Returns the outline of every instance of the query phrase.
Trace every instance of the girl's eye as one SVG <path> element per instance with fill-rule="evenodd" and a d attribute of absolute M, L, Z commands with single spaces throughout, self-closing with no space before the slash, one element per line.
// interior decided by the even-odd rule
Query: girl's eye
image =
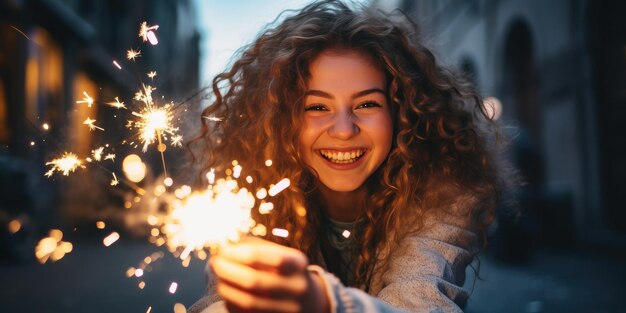
<path fill-rule="evenodd" d="M 305 107 L 305 111 L 326 111 L 328 110 L 324 105 L 318 104 L 314 104 Z"/>
<path fill-rule="evenodd" d="M 357 107 L 357 109 L 362 108 L 369 108 L 382 107 L 380 104 L 374 101 L 365 101 L 367 102 L 360 103 Z"/>

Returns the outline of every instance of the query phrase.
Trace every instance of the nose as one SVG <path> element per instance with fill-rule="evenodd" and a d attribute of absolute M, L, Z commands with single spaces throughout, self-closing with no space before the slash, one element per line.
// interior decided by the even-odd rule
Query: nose
<path fill-rule="evenodd" d="M 329 127 L 328 132 L 329 136 L 339 139 L 345 140 L 349 139 L 358 134 L 360 130 L 358 126 L 355 122 L 355 116 L 350 112 L 340 112 L 336 114 L 336 115 L 331 126 Z"/>

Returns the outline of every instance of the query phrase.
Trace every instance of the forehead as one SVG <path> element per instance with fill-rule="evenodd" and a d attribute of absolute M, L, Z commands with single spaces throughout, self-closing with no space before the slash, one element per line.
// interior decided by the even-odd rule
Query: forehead
<path fill-rule="evenodd" d="M 362 90 L 372 88 L 376 88 L 385 89 L 385 75 L 378 65 L 374 62 L 370 56 L 363 52 L 357 50 L 344 49 L 340 50 L 325 50 L 312 61 L 309 68 L 310 79 L 307 82 L 307 89 L 330 90 L 328 91 L 345 89 L 354 90 Z"/>

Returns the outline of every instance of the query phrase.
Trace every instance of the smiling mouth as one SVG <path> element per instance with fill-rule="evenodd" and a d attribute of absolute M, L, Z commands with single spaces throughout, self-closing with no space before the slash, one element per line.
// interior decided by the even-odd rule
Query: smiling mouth
<path fill-rule="evenodd" d="M 333 163 L 340 164 L 348 164 L 353 163 L 357 161 L 366 153 L 367 149 L 356 149 L 348 151 L 342 151 L 322 149 L 323 150 L 319 150 L 320 155 L 327 160 Z"/>

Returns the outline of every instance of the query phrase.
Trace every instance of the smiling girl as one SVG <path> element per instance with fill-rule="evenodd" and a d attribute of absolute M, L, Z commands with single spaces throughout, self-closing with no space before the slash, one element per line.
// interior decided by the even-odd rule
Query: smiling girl
<path fill-rule="evenodd" d="M 254 219 L 270 228 L 284 228 L 290 233 L 285 238 L 268 234 L 262 239 L 249 239 L 223 249 L 211 259 L 207 295 L 191 308 L 191 312 L 245 311 L 262 312 L 461 312 L 469 294 L 463 287 L 466 267 L 473 261 L 485 241 L 485 234 L 501 192 L 501 181 L 495 162 L 496 131 L 477 94 L 455 74 L 437 64 L 432 53 L 422 45 L 416 27 L 403 15 L 390 16 L 368 9 L 353 9 L 337 1 L 323 1 L 309 5 L 274 28 L 269 29 L 244 50 L 230 70 L 217 76 L 213 84 L 214 102 L 202 114 L 221 118 L 221 123 L 203 117 L 202 139 L 193 143 L 201 148 L 202 168 L 226 169 L 235 158 L 254 179 L 248 189 L 262 188 L 287 176 L 292 182 L 290 188 L 273 198 L 274 210 L 269 214 L 254 213 Z"/>

